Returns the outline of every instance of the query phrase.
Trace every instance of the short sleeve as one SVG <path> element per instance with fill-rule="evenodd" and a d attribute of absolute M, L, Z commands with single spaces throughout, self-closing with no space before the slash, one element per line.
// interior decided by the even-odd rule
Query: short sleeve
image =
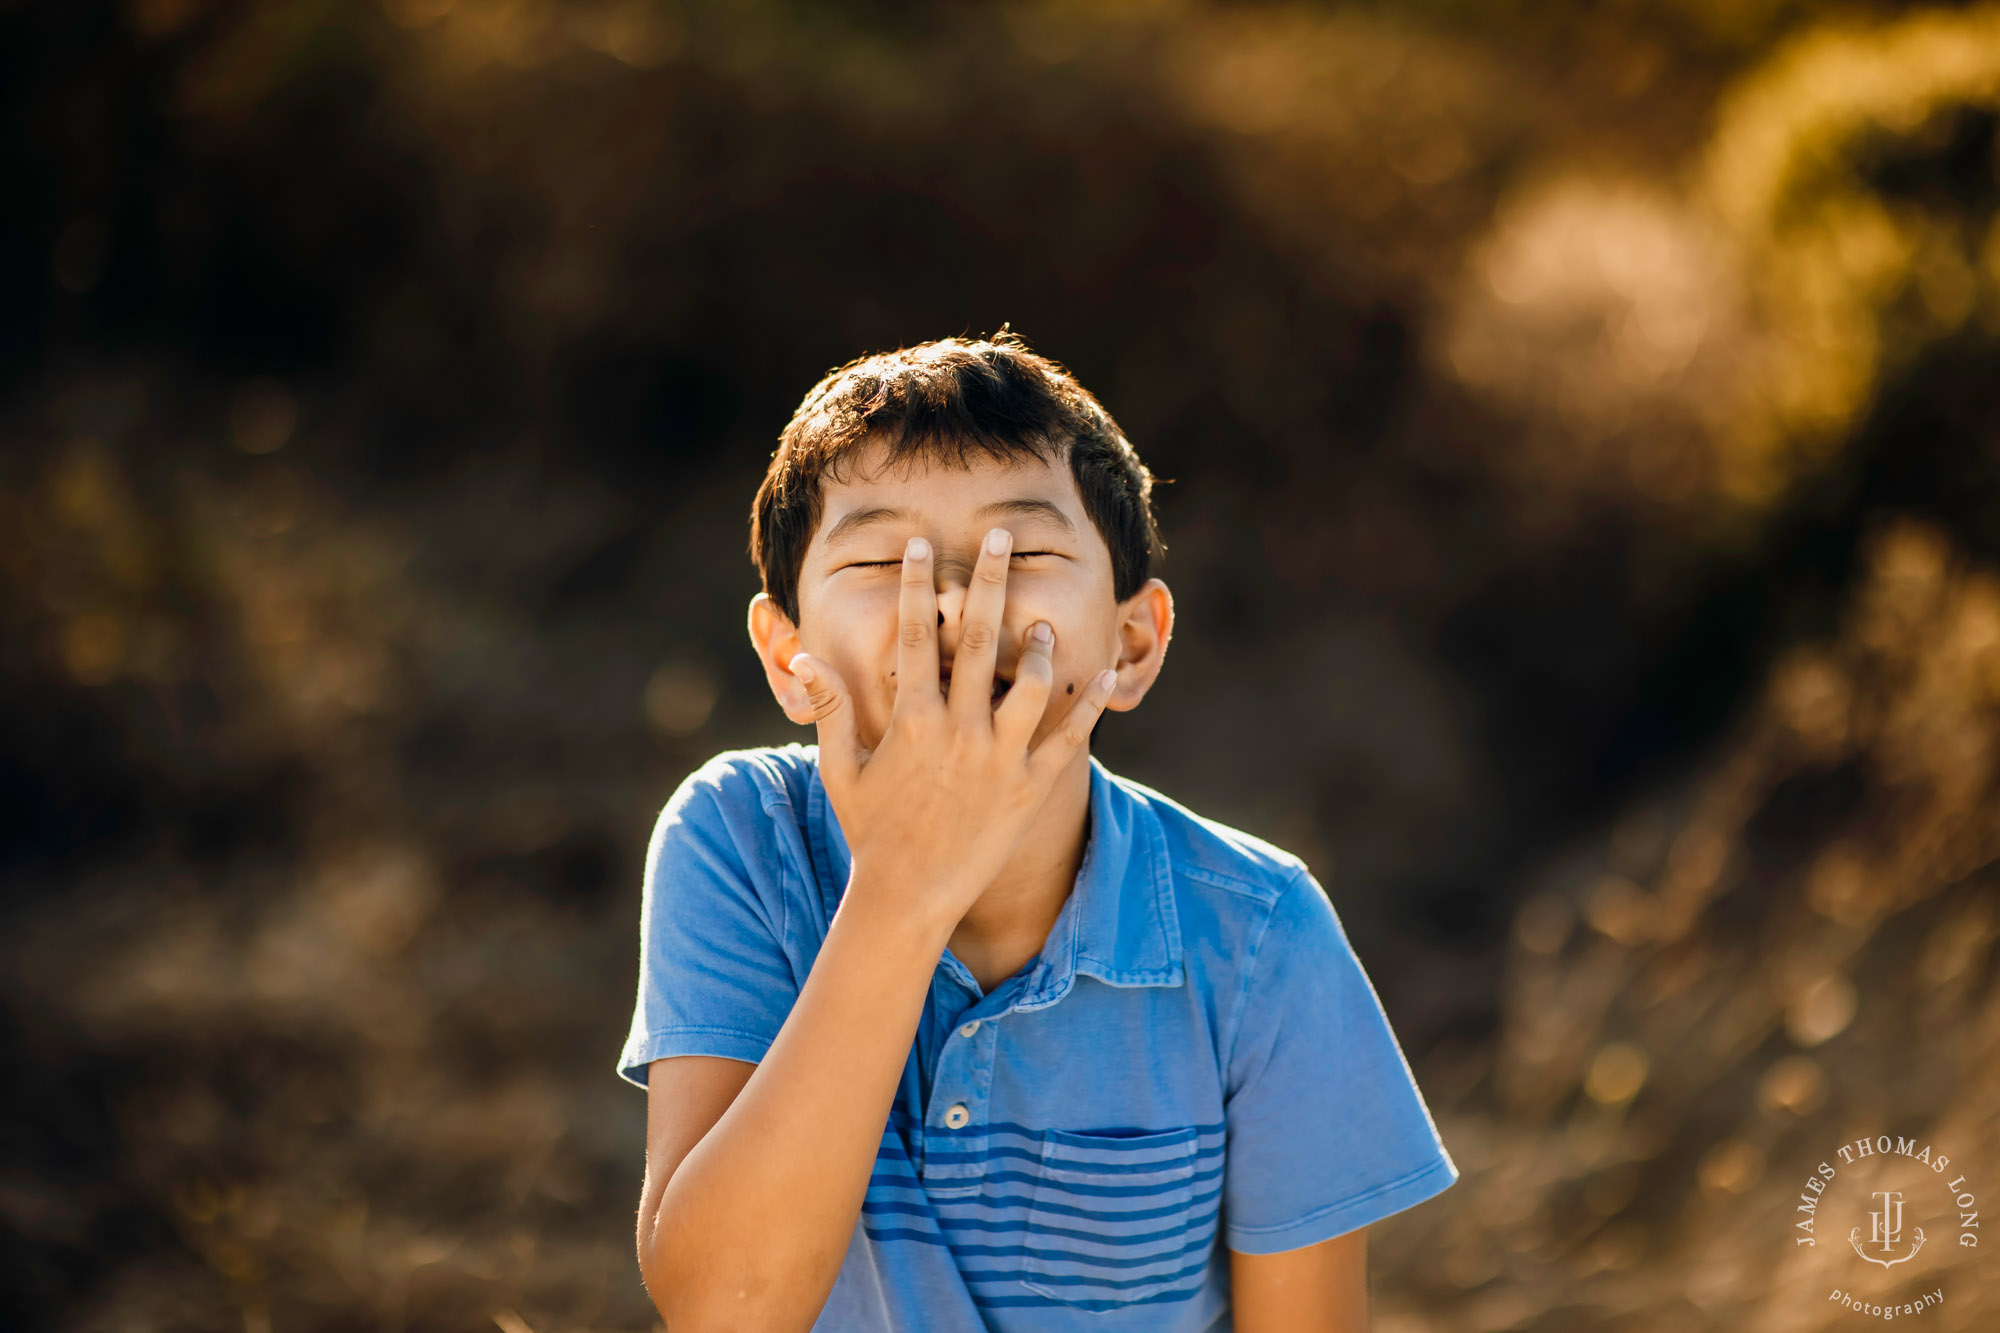
<path fill-rule="evenodd" d="M 617 1064 L 620 1076 L 645 1087 L 650 1061 L 677 1055 L 710 1055 L 755 1062 L 762 1059 L 797 999 L 798 985 L 783 945 L 783 873 L 770 823 L 751 774 L 717 760 L 686 778 L 660 814 L 648 847 L 642 887 L 640 972 L 632 1026 Z"/>
<path fill-rule="evenodd" d="M 1370 982 L 1322 889 L 1304 870 L 1282 893 L 1255 951 L 1227 1063 L 1224 1221 L 1231 1250 L 1259 1255 L 1300 1248 L 1358 1229 L 1437 1195 L 1458 1177 Z"/>

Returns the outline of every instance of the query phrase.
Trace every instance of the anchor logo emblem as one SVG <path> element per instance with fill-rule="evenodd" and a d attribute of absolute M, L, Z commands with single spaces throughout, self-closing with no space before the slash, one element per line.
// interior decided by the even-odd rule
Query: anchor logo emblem
<path fill-rule="evenodd" d="M 1867 1247 L 1880 1249 L 1880 1255 L 1869 1253 L 1860 1238 L 1860 1227 L 1852 1228 L 1849 1241 L 1858 1255 L 1868 1262 L 1890 1268 L 1914 1258 L 1925 1242 L 1925 1235 L 1921 1228 L 1913 1228 L 1914 1242 L 1907 1253 L 1895 1258 L 1887 1257 L 1901 1240 L 1903 1228 L 1903 1195 L 1898 1191 L 1877 1191 L 1872 1197 L 1883 1202 L 1881 1208 L 1870 1212 L 1871 1226 Z"/>

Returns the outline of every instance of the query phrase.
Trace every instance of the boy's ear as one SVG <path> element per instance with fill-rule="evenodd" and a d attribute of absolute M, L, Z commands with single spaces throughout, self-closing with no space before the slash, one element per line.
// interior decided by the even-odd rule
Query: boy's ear
<path fill-rule="evenodd" d="M 1173 629 L 1174 613 L 1171 591 L 1160 578 L 1150 578 L 1132 597 L 1120 604 L 1117 628 L 1119 656 L 1115 666 L 1119 679 L 1106 708 L 1126 712 L 1137 707 L 1160 674 Z"/>
<path fill-rule="evenodd" d="M 748 631 L 774 696 L 790 721 L 803 725 L 814 724 L 814 711 L 805 687 L 789 669 L 789 661 L 803 649 L 796 626 L 767 594 L 760 592 L 751 599 L 748 610 Z"/>

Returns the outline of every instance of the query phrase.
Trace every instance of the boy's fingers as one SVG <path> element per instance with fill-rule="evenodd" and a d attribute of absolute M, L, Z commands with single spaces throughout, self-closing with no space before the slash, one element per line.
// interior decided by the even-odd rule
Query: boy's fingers
<path fill-rule="evenodd" d="M 986 533 L 964 601 L 952 670 L 949 708 L 963 723 L 987 719 L 993 711 L 992 694 L 997 665 L 999 630 L 1003 614 L 1012 539 L 1010 530 L 998 526 Z"/>
<path fill-rule="evenodd" d="M 901 569 L 896 687 L 893 714 L 904 717 L 918 711 L 942 710 L 936 625 L 938 613 L 930 547 L 922 537 L 908 541 Z"/>
<path fill-rule="evenodd" d="M 1029 757 L 1030 766 L 1046 787 L 1053 784 L 1056 776 L 1086 744 L 1097 720 L 1101 715 L 1116 685 L 1116 672 L 1106 668 L 1081 689 L 1082 696 Z"/>
<path fill-rule="evenodd" d="M 1023 642 L 1013 684 L 994 712 L 996 734 L 1003 742 L 1025 748 L 1043 712 L 1053 687 L 1052 651 L 1053 647 L 1053 629 L 1046 621 L 1038 621 L 1030 629 Z"/>
<path fill-rule="evenodd" d="M 860 768 L 854 712 L 843 682 L 831 667 L 803 652 L 790 659 L 789 668 L 804 686 L 811 704 L 819 741 L 819 760 L 822 773 L 838 787 Z"/>

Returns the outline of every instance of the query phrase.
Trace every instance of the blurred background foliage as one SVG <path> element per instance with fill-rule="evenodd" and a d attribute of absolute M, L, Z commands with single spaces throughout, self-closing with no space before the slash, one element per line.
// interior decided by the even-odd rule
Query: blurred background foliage
<path fill-rule="evenodd" d="M 1843 1140 L 1919 1134 L 1979 1172 L 2000 1172 L 2000 1003 L 1990 982 L 2000 833 L 2000 388 L 2000 8 L 1734 0 L 1609 3 L 663 4 L 648 0 L 6 0 L 0 19 L 0 1052 L 0 1323 L 27 1330 L 651 1329 L 631 1252 L 644 1099 L 611 1075 L 634 984 L 639 859 L 652 817 L 682 774 L 718 749 L 793 739 L 743 642 L 748 502 L 779 427 L 819 373 L 857 353 L 1011 323 L 1103 398 L 1156 471 L 1181 626 L 1170 668 L 1145 708 L 1100 730 L 1111 766 L 1306 855 L 1349 923 L 1466 1178 L 1450 1195 L 1378 1228 L 1375 1302 L 1384 1331 L 1826 1329 L 1853 1319 L 1823 1293 L 1866 1280 L 1790 1235 L 1797 1184 Z M 1976 1252 L 1937 1244 L 1906 1268 L 1908 1290 L 1947 1286 L 1931 1328 L 1990 1328 L 2000 1299 Z"/>

